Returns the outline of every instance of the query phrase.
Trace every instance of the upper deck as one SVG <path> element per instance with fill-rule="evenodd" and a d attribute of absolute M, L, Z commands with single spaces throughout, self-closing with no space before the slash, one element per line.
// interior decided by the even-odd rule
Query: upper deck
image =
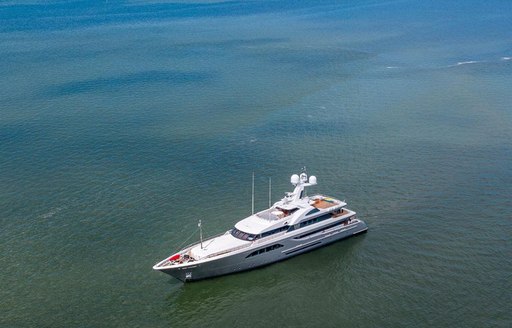
<path fill-rule="evenodd" d="M 316 213 L 320 215 L 323 213 L 334 212 L 339 210 L 346 206 L 346 203 L 337 199 L 321 195 L 314 195 L 316 196 L 302 198 L 293 202 L 286 202 L 286 210 L 283 205 L 283 201 L 276 202 L 272 207 L 259 212 L 248 217 L 238 222 L 235 227 L 240 230 L 247 233 L 256 235 L 274 229 L 299 223 L 309 215 Z M 310 212 L 315 209 L 317 212 Z"/>

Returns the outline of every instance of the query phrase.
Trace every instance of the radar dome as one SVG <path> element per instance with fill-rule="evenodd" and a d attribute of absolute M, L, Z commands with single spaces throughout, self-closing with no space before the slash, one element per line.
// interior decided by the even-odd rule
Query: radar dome
<path fill-rule="evenodd" d="M 310 176 L 309 179 L 309 183 L 312 184 L 317 184 L 317 180 L 316 176 Z"/>
<path fill-rule="evenodd" d="M 293 185 L 297 185 L 299 182 L 299 176 L 297 174 L 293 174 L 291 177 L 291 182 Z"/>

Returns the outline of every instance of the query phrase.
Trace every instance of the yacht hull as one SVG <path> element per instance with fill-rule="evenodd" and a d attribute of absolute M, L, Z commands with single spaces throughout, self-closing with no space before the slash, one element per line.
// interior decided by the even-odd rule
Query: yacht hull
<path fill-rule="evenodd" d="M 326 245 L 367 231 L 367 225 L 362 221 L 358 220 L 355 223 L 344 226 L 339 226 L 305 234 L 306 236 L 297 233 L 285 239 L 274 238 L 260 243 L 256 243 L 240 251 L 235 252 L 223 257 L 192 262 L 190 264 L 171 267 L 160 267 L 155 269 L 168 274 L 184 282 L 195 281 L 252 269 L 283 260 L 318 248 Z"/>

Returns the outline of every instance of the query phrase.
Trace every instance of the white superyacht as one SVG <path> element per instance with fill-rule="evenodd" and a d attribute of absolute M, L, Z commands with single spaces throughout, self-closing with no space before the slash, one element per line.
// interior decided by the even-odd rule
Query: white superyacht
<path fill-rule="evenodd" d="M 294 191 L 286 193 L 285 197 L 269 208 L 248 217 L 240 221 L 231 229 L 220 235 L 209 238 L 193 244 L 183 249 L 153 266 L 154 270 L 162 271 L 184 282 L 193 281 L 255 268 L 285 259 L 360 233 L 366 232 L 368 228 L 364 221 L 358 219 L 355 212 L 345 208 L 346 203 L 340 200 L 322 195 L 306 196 L 305 187 L 316 185 L 317 181 L 316 176 L 309 176 L 304 172 L 299 175 L 295 174 L 291 176 L 291 182 L 295 187 Z"/>

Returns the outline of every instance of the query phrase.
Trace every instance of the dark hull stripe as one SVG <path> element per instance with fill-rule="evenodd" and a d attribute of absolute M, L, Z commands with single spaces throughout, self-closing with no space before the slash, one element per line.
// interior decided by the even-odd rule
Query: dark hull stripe
<path fill-rule="evenodd" d="M 300 251 L 313 246 L 318 244 L 322 242 L 321 241 L 317 241 L 317 242 L 312 243 L 308 245 L 298 248 L 291 250 L 293 251 L 289 251 L 287 252 L 288 251 L 283 252 L 287 255 Z"/>

